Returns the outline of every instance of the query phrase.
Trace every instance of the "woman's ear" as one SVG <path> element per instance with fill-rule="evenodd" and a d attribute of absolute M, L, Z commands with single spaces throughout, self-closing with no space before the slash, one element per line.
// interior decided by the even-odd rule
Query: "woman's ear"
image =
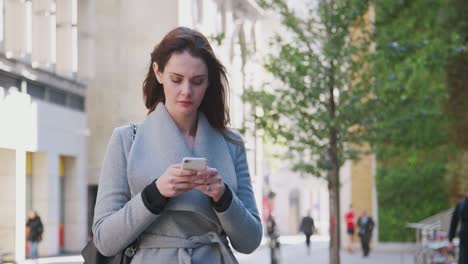
<path fill-rule="evenodd" d="M 153 62 L 152 67 L 155 74 L 158 82 L 161 84 L 162 84 L 162 74 L 158 69 L 158 64 L 155 62 Z"/>

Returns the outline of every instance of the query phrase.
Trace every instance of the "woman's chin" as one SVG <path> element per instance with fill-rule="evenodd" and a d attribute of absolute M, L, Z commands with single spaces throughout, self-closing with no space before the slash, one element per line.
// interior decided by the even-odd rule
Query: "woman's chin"
<path fill-rule="evenodd" d="M 192 107 L 181 107 L 178 109 L 179 114 L 185 116 L 191 116 L 195 114 L 196 114 L 197 111 L 198 110 Z"/>

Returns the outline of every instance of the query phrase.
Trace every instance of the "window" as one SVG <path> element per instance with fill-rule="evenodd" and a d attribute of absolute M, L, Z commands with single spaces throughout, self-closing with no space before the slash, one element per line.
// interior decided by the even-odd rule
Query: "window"
<path fill-rule="evenodd" d="M 29 80 L 23 79 L 26 84 L 26 93 L 30 95 L 34 99 L 42 100 L 67 107 L 76 110 L 83 112 L 85 107 L 85 97 L 80 95 L 65 91 L 59 88 L 53 87 L 43 83 Z M 11 91 L 10 88 L 12 87 L 16 87 L 16 90 L 20 90 L 19 87 L 21 87 L 21 77 L 16 77 L 6 72 L 0 71 L 0 100 L 7 95 L 7 91 Z"/>
<path fill-rule="evenodd" d="M 84 98 L 80 96 L 72 94 L 68 94 L 68 102 L 67 104 L 70 108 L 78 110 L 84 110 Z"/>
<path fill-rule="evenodd" d="M 28 83 L 27 88 L 27 92 L 31 97 L 44 100 L 43 99 L 45 98 L 45 87 L 37 84 L 32 83 Z"/>
<path fill-rule="evenodd" d="M 194 19 L 194 24 L 201 24 L 203 20 L 203 0 L 197 0 L 193 2 L 192 7 L 192 15 Z"/>
<path fill-rule="evenodd" d="M 0 72 L 0 87 L 2 87 L 7 91 L 8 91 L 10 87 L 17 87 L 17 88 L 21 87 L 20 82 L 21 81 L 17 78 L 16 78 L 4 73 L 5 72 Z"/>
<path fill-rule="evenodd" d="M 57 89 L 53 88 L 49 88 L 47 92 L 48 94 L 48 101 L 50 101 L 50 102 L 64 106 L 66 105 L 66 93 Z"/>
<path fill-rule="evenodd" d="M 2 0 L 0 0 L 0 43 L 4 44 L 3 43 L 4 39 L 4 1 Z"/>
<path fill-rule="evenodd" d="M 226 6 L 225 1 L 222 1 L 219 5 L 217 17 L 217 28 L 218 34 L 224 33 L 226 30 Z"/>

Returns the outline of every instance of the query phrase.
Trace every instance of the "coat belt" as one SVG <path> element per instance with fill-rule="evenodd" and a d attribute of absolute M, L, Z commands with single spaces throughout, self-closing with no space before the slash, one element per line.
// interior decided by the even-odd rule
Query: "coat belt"
<path fill-rule="evenodd" d="M 200 236 L 194 236 L 187 238 L 173 237 L 160 235 L 142 234 L 139 238 L 140 241 L 138 247 L 141 248 L 178 248 L 178 263 L 183 264 L 191 264 L 191 255 L 193 249 L 212 244 L 218 244 L 220 248 L 223 261 L 226 264 L 238 264 L 238 262 L 232 253 L 228 248 L 228 242 L 225 236 L 221 237 L 216 232 L 209 232 Z"/>

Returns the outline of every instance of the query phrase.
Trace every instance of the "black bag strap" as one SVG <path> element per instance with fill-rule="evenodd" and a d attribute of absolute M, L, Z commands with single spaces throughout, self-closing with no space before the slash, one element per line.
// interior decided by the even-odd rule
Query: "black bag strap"
<path fill-rule="evenodd" d="M 134 140 L 136 135 L 137 127 L 136 125 L 132 123 L 131 125 L 133 134 L 132 135 L 132 144 Z"/>
<path fill-rule="evenodd" d="M 138 238 L 128 246 L 119 254 L 113 257 L 106 257 L 101 254 L 95 246 L 93 240 L 90 240 L 82 251 L 82 255 L 85 261 L 84 264 L 88 264 L 111 263 L 130 263 L 138 248 Z M 136 136 L 137 126 L 133 123 L 131 124 L 132 132 L 132 139 L 130 143 L 130 148 Z"/>
<path fill-rule="evenodd" d="M 138 248 L 138 238 L 137 238 L 124 250 L 124 255 L 129 258 L 131 259 L 135 254 Z M 132 132 L 132 140 L 131 142 L 132 144 L 136 136 L 137 128 L 136 124 L 132 123 L 131 122 Z"/>

